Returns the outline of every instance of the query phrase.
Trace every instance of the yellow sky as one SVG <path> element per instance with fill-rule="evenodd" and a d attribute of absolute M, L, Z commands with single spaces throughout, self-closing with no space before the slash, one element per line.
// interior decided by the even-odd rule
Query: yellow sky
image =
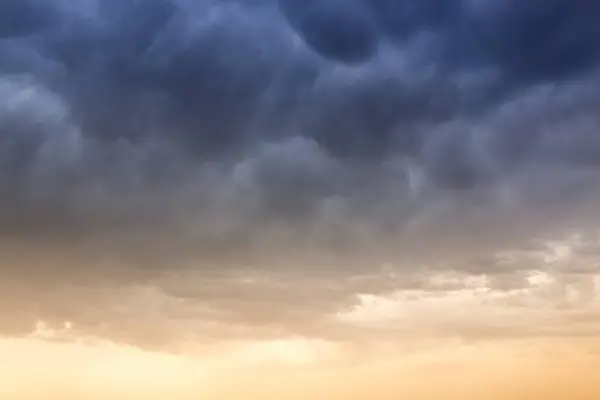
<path fill-rule="evenodd" d="M 0 399 L 204 399 L 208 400 L 285 399 L 407 399 L 416 400 L 451 399 L 598 400 L 600 391 L 600 271 L 573 238 L 547 245 L 545 250 L 498 252 L 494 272 L 469 273 L 451 268 L 442 269 L 414 267 L 407 269 L 385 266 L 370 274 L 276 275 L 255 271 L 218 277 L 190 271 L 131 286 L 59 287 L 48 297 L 46 307 L 30 308 L 39 312 L 27 334 L 0 334 Z M 184 296 L 169 291 L 169 287 L 198 292 Z M 14 319 L 22 318 L 21 309 L 14 309 Z M 69 314 L 69 320 L 56 317 Z"/>
<path fill-rule="evenodd" d="M 351 363 L 343 352 L 333 353 L 333 359 L 319 358 L 320 354 L 302 358 L 299 348 L 308 353 L 323 344 L 293 340 L 275 343 L 240 343 L 219 354 L 206 357 L 190 357 L 161 354 L 108 343 L 61 343 L 31 337 L 24 339 L 1 339 L 0 344 L 0 375 L 3 379 L 0 394 L 2 399 L 44 399 L 53 398 L 86 399 L 282 399 L 396 399 L 400 398 L 423 399 L 522 399 L 526 400 L 571 399 L 600 399 L 600 340 L 562 339 L 538 339 L 498 341 L 475 344 L 446 343 L 434 344 L 412 353 L 389 349 L 380 349 L 364 358 L 353 358 Z"/>

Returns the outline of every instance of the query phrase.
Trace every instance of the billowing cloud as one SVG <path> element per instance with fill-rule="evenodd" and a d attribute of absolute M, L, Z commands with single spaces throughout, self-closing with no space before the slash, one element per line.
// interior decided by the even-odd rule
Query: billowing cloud
<path fill-rule="evenodd" d="M 332 281 L 298 283 L 296 290 L 278 287 L 272 297 L 290 307 L 275 310 L 258 301 L 251 310 L 229 311 L 226 294 L 194 293 L 198 298 L 213 297 L 208 311 L 226 320 L 261 319 L 262 313 L 279 317 L 279 323 L 269 320 L 267 331 L 286 331 L 296 319 L 304 321 L 303 333 L 315 333 L 322 322 L 333 331 L 345 329 L 316 310 L 333 315 L 362 288 L 343 289 L 335 284 L 385 263 L 399 264 L 403 273 L 443 256 L 448 265 L 465 257 L 491 257 L 501 248 L 520 245 L 543 236 L 596 223 L 600 146 L 597 136 L 600 38 L 597 2 L 582 0 L 511 1 L 479 0 L 449 1 L 203 0 L 99 1 L 23 0 L 0 3 L 0 226 L 2 258 L 9 264 L 15 295 L 6 308 L 19 305 L 25 322 L 56 311 L 56 320 L 84 314 L 74 302 L 51 304 L 42 288 L 60 288 L 62 296 L 90 280 L 100 286 L 93 308 L 109 310 L 120 285 L 143 282 L 169 292 L 169 281 L 190 271 L 236 273 L 246 268 L 252 274 L 308 271 L 333 275 Z M 100 321 L 127 321 L 120 311 L 109 316 L 88 314 L 95 331 L 116 332 Z M 508 267 L 488 262 L 486 276 Z M 319 295 L 309 296 L 313 284 L 323 289 Z M 249 287 L 248 299 L 265 289 Z M 14 330 L 22 330 L 16 317 Z"/>

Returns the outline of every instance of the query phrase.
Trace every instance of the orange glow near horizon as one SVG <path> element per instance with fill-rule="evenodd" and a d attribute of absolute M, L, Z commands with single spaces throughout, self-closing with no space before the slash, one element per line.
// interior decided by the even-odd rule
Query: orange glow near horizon
<path fill-rule="evenodd" d="M 37 302 L 39 314 L 28 333 L 0 335 L 0 399 L 240 399 L 400 399 L 521 399 L 525 400 L 600 399 L 600 271 L 587 261 L 578 236 L 547 243 L 541 249 L 506 251 L 495 254 L 498 265 L 514 262 L 527 268 L 508 269 L 506 274 L 465 273 L 447 269 L 413 267 L 409 270 L 387 266 L 368 274 L 299 274 L 251 271 L 211 275 L 192 270 L 163 274 L 151 282 L 101 286 L 55 285 L 55 292 L 44 300 L 48 319 Z M 69 306 L 71 318 L 60 320 Z"/>
<path fill-rule="evenodd" d="M 274 399 L 284 397 L 290 399 L 361 399 L 365 398 L 394 399 L 406 396 L 412 399 L 474 399 L 484 397 L 492 399 L 594 399 L 600 396 L 599 374 L 600 356 L 600 341 L 571 339 L 553 340 L 536 339 L 503 341 L 463 345 L 456 343 L 433 345 L 413 353 L 381 349 L 362 359 L 344 360 L 346 353 L 337 353 L 338 360 L 318 360 L 321 349 L 313 343 L 299 341 L 239 344 L 212 356 L 180 356 L 150 352 L 112 343 L 56 342 L 31 337 L 22 339 L 0 339 L 0 375 L 3 383 L 0 392 L 3 399 L 36 399 L 59 398 L 92 399 L 114 398 L 125 399 Z"/>

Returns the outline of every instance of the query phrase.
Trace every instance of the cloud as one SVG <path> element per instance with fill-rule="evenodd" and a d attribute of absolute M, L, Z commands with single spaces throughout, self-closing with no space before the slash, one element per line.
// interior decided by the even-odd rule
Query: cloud
<path fill-rule="evenodd" d="M 270 1 L 85 1 L 77 2 L 30 0 L 0 4 L 0 226 L 2 257 L 11 264 L 11 280 L 25 292 L 11 301 L 28 305 L 13 330 L 40 317 L 28 295 L 50 296 L 50 282 L 65 293 L 84 282 L 108 282 L 108 288 L 142 282 L 166 291 L 165 274 L 193 271 L 327 272 L 340 280 L 363 275 L 384 263 L 402 263 L 404 271 L 443 258 L 446 268 L 465 257 L 493 258 L 498 249 L 520 246 L 537 238 L 597 223 L 598 172 L 598 26 L 592 18 L 598 7 L 589 1 L 502 2 L 488 1 L 321 2 Z M 306 331 L 318 331 L 318 307 L 332 311 L 361 288 L 344 289 L 327 280 L 321 297 L 310 298 L 311 285 L 300 286 L 304 294 L 287 289 L 289 309 L 256 308 L 287 321 L 306 317 Z M 70 309 L 80 312 L 75 300 L 55 305 L 48 298 L 49 314 Z M 485 276 L 510 267 L 490 261 Z M 88 325 L 96 329 L 109 318 L 99 315 Z M 287 323 L 272 323 L 267 330 L 288 329 Z M 247 318 L 260 320 L 259 311 Z M 230 313 L 232 321 L 244 312 Z M 464 269 L 480 268 L 471 262 Z"/>

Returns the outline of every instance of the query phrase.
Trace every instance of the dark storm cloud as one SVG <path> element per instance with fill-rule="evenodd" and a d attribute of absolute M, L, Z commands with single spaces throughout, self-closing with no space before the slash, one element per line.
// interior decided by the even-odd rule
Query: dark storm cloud
<path fill-rule="evenodd" d="M 323 54 L 344 61 L 351 61 L 357 58 L 369 59 L 376 50 L 376 43 L 387 40 L 397 44 L 410 39 L 420 32 L 427 31 L 443 36 L 447 49 L 446 60 L 463 61 L 474 61 L 484 59 L 497 63 L 512 73 L 532 77 L 545 77 L 566 74 L 588 66 L 597 58 L 599 52 L 597 19 L 600 8 L 595 2 L 587 0 L 568 1 L 564 0 L 520 2 L 511 0 L 468 0 L 460 1 L 438 0 L 410 1 L 380 1 L 376 2 L 356 0 L 343 2 L 314 0 L 309 2 L 289 0 L 280 0 L 283 9 L 288 10 L 290 20 L 294 22 L 307 41 Z"/>
<path fill-rule="evenodd" d="M 391 256 L 405 232 L 440 216 L 450 227 L 463 226 L 467 213 L 476 227 L 490 228 L 483 215 L 502 220 L 502 213 L 526 214 L 526 210 L 556 203 L 569 204 L 596 189 L 598 79 L 594 73 L 599 50 L 598 5 L 592 1 L 539 1 L 527 2 L 484 0 L 446 1 L 335 1 L 331 0 L 179 1 L 159 0 L 95 1 L 26 0 L 1 2 L 0 9 L 0 171 L 2 234 L 10 239 L 84 241 L 88 234 L 114 251 L 162 254 L 164 258 L 148 257 L 156 263 L 187 253 L 247 260 L 288 247 L 308 258 L 320 250 Z M 133 228 L 141 228 L 143 240 L 127 236 Z"/>

